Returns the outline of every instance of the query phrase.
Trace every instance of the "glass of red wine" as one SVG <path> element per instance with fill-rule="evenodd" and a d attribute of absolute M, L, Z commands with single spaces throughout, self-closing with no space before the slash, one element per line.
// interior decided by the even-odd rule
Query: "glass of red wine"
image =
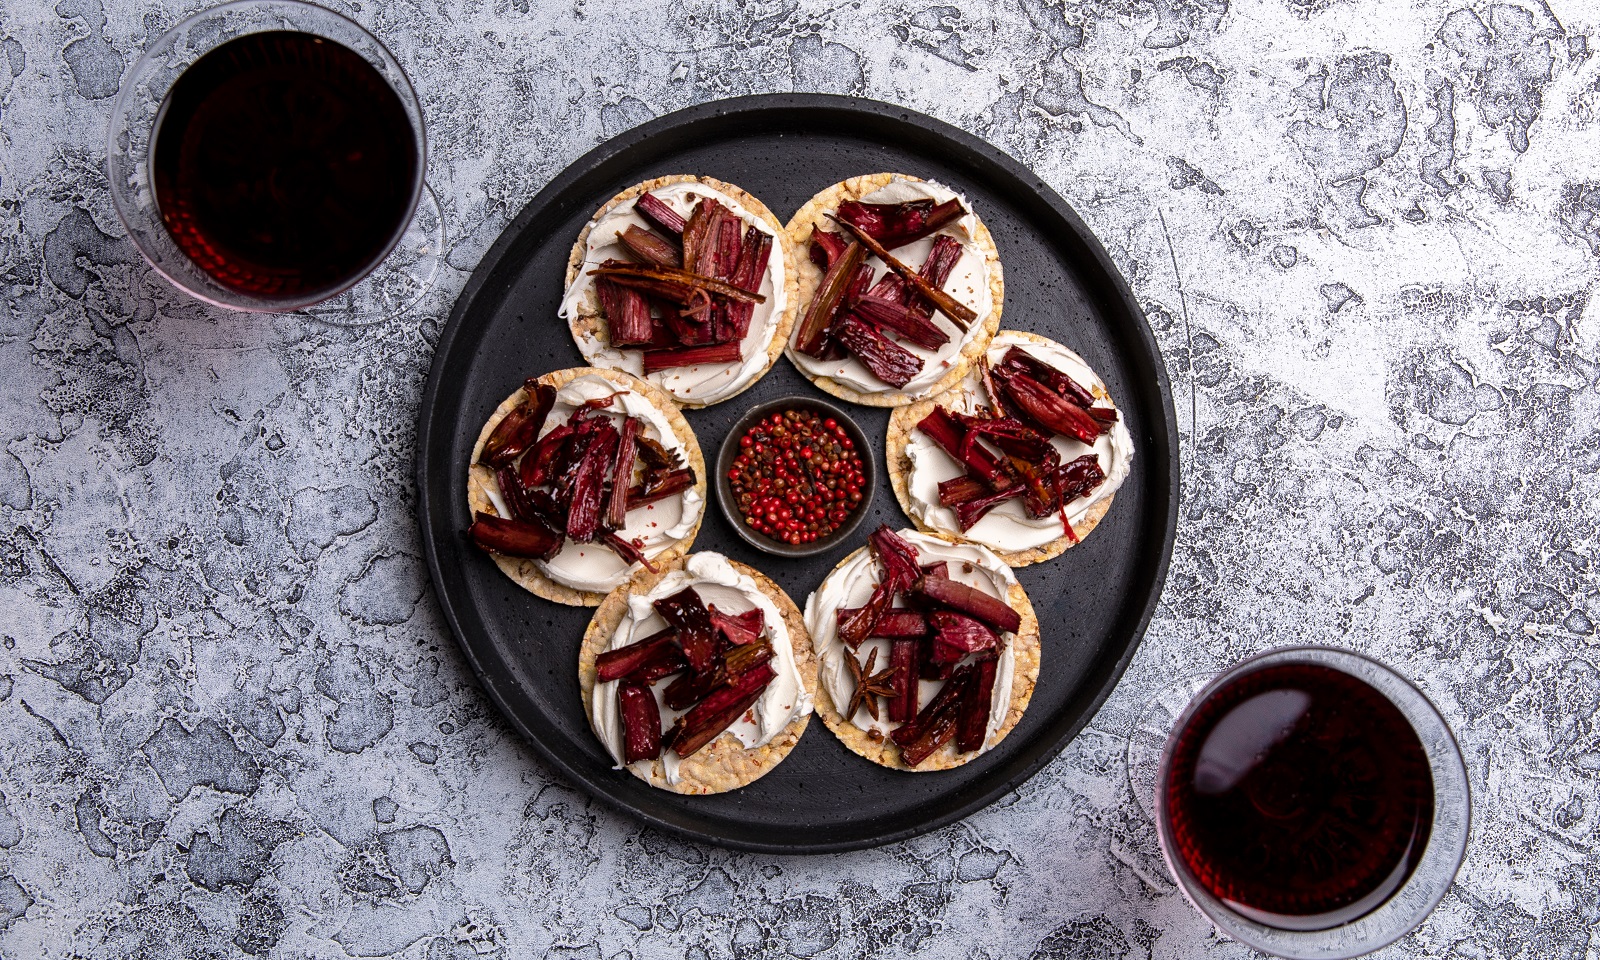
<path fill-rule="evenodd" d="M 1224 933 L 1263 952 L 1293 960 L 1345 960 L 1380 949 L 1415 929 L 1441 901 L 1462 863 L 1471 819 L 1466 771 L 1451 731 L 1430 701 L 1400 675 L 1365 656 L 1332 648 L 1300 647 L 1270 651 L 1241 662 L 1206 685 L 1177 720 L 1167 741 L 1157 779 L 1155 822 L 1166 863 L 1190 901 Z"/>
<path fill-rule="evenodd" d="M 332 322 L 372 322 L 405 312 L 430 289 L 444 253 L 443 219 L 425 180 L 426 140 L 421 106 L 399 62 L 375 37 L 339 13 L 297 0 L 239 0 L 193 14 L 155 41 L 123 80 L 108 135 L 108 169 L 115 206 L 130 236 L 151 265 L 181 290 L 219 307 L 258 312 L 302 311 Z"/>

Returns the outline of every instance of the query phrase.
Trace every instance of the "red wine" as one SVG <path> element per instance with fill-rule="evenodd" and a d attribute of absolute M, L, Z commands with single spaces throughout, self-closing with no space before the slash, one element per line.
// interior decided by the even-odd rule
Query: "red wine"
<path fill-rule="evenodd" d="M 419 144 L 400 97 L 376 69 L 352 50 L 328 39 L 294 30 L 249 34 L 221 44 L 198 59 L 173 84 L 156 123 L 152 164 L 156 197 L 165 226 L 182 251 L 222 285 L 259 297 L 297 299 L 339 289 L 374 268 L 403 230 L 414 201 Z"/>
<path fill-rule="evenodd" d="M 1377 907 L 1405 883 L 1426 847 L 1433 816 L 1434 793 L 1428 758 L 1414 729 L 1391 700 L 1361 679 L 1330 667 L 1307 663 L 1279 663 L 1244 674 L 1221 686 L 1199 707 L 1173 747 L 1165 793 L 1173 845 L 1198 882 L 1218 898 L 1263 923 L 1293 929 L 1321 929 L 1349 922 Z"/>

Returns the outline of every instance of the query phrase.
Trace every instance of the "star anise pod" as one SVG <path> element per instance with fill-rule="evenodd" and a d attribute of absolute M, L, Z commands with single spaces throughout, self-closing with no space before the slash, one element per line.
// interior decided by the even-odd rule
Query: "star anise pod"
<path fill-rule="evenodd" d="M 865 704 L 871 717 L 876 721 L 879 717 L 878 697 L 894 697 L 896 692 L 893 680 L 898 672 L 898 667 L 890 667 L 878 673 L 872 673 L 878 652 L 875 647 L 869 654 L 864 667 L 851 652 L 846 654 L 846 659 L 856 683 L 855 691 L 844 714 L 846 718 L 853 717 L 859 708 Z"/>

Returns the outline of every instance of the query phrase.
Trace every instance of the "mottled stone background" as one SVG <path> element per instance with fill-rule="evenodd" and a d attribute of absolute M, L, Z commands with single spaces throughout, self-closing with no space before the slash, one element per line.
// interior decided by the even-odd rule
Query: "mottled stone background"
<path fill-rule="evenodd" d="M 1600 332 L 1600 11 L 1591 0 L 1085 0 L 829 3 L 814 0 L 341 3 L 396 50 L 424 97 L 435 145 L 430 167 L 454 240 L 449 270 L 419 316 L 360 332 L 205 310 L 165 287 L 123 237 L 105 188 L 102 136 L 120 75 L 146 43 L 193 9 L 97 0 L 6 0 L 0 22 L 0 745 L 0 958 L 315 957 L 1023 957 L 1113 960 L 1247 954 L 1215 936 L 1174 890 L 1130 790 L 1124 752 L 1142 706 L 1174 682 L 1283 641 L 1312 640 L 1372 651 L 1419 681 L 1460 733 L 1477 798 L 1472 847 L 1461 880 L 1432 919 L 1389 951 L 1391 957 L 1595 958 L 1589 930 L 1600 918 L 1597 594 Z M 485 703 L 439 618 L 418 555 L 411 482 L 415 408 L 440 322 L 483 250 L 537 188 L 592 145 L 655 115 L 711 98 L 790 89 L 858 93 L 913 106 L 986 137 L 1033 167 L 1077 207 L 1133 284 L 1162 343 L 1177 397 L 1185 473 L 1179 540 L 1164 601 L 1127 678 L 1087 732 L 1022 791 L 968 821 L 906 845 L 846 856 L 777 860 L 688 845 L 639 828 L 553 778 Z"/>

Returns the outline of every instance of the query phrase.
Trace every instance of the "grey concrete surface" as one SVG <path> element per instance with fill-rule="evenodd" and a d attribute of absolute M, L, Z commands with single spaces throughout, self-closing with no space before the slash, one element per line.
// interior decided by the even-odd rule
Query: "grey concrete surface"
<path fill-rule="evenodd" d="M 1386 952 L 1391 958 L 1594 958 L 1600 916 L 1597 535 L 1600 493 L 1600 10 L 1589 0 L 959 0 L 949 3 L 451 0 L 340 5 L 391 44 L 414 77 L 433 125 L 432 171 L 455 240 L 445 276 L 417 316 L 363 331 L 225 314 L 190 303 L 152 274 L 123 236 L 104 182 L 103 133 L 119 77 L 147 42 L 196 7 L 95 0 L 8 0 L 0 9 L 0 938 L 3 960 L 50 958 L 906 957 L 1147 959 L 1249 954 L 1215 935 L 1174 889 L 1128 783 L 1124 748 L 1144 706 L 1177 681 L 1287 640 L 1331 643 L 1373 653 L 1418 681 L 1459 732 L 1478 803 L 1462 878 L 1431 920 Z M 440 322 L 482 251 L 537 188 L 593 145 L 650 117 L 711 98 L 796 89 L 860 94 L 911 105 L 991 140 L 1037 170 L 1096 230 L 1147 309 L 1174 381 L 1186 469 L 1179 539 L 1166 596 L 1127 678 L 1081 738 L 1021 791 L 968 821 L 894 848 L 807 860 L 735 855 L 646 832 L 552 777 L 482 698 L 439 618 L 418 555 L 411 484 L 414 413 Z"/>

